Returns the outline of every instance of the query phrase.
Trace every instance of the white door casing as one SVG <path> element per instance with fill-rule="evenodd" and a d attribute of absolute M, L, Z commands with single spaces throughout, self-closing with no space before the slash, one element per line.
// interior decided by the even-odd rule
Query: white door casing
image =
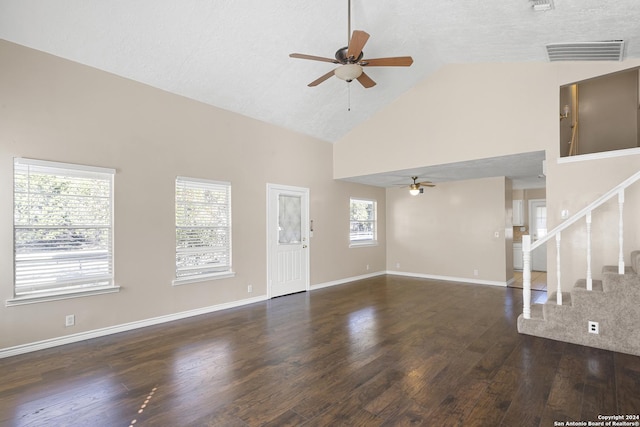
<path fill-rule="evenodd" d="M 267 289 L 269 298 L 309 290 L 309 190 L 305 188 L 272 184 L 267 184 Z"/>
<path fill-rule="evenodd" d="M 532 243 L 543 237 L 547 234 L 547 224 L 546 203 L 546 199 L 531 199 L 529 202 L 529 231 Z M 531 252 L 531 269 L 535 271 L 547 271 L 547 249 L 545 244 Z"/>

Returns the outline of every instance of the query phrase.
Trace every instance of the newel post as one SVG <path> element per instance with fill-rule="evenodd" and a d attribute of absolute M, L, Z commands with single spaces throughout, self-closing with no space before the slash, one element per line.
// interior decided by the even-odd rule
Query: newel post
<path fill-rule="evenodd" d="M 526 320 L 531 318 L 531 237 L 525 234 L 522 238 L 523 264 L 523 316 Z"/>

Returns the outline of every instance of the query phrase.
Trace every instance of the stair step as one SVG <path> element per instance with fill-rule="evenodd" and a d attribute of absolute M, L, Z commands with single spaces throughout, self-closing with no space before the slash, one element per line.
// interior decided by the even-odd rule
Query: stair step
<path fill-rule="evenodd" d="M 562 305 L 564 306 L 568 306 L 572 305 L 571 300 L 571 293 L 567 292 L 562 292 Z M 556 305 L 557 307 L 557 292 L 552 292 L 548 297 L 546 304 L 551 305 Z"/>
<path fill-rule="evenodd" d="M 603 284 L 602 280 L 592 280 L 592 291 L 601 292 L 603 292 Z M 581 279 L 577 281 L 576 282 L 574 286 L 574 289 L 582 291 L 586 291 L 586 279 Z"/>
<path fill-rule="evenodd" d="M 543 308 L 543 304 L 532 304 L 531 307 L 531 319 L 540 320 L 544 320 Z"/>
<path fill-rule="evenodd" d="M 610 265 L 604 265 L 602 269 L 602 274 L 619 274 L 618 271 L 618 266 Z M 625 266 L 625 270 L 624 274 L 631 274 L 635 275 L 636 274 L 632 267 L 630 266 Z"/>

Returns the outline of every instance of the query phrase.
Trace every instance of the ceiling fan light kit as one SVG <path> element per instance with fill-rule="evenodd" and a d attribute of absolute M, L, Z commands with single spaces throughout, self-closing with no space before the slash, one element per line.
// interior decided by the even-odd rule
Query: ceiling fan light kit
<path fill-rule="evenodd" d="M 411 184 L 410 189 L 409 191 L 410 195 L 415 196 L 419 194 L 423 193 L 424 189 L 419 187 L 417 184 Z"/>
<path fill-rule="evenodd" d="M 349 82 L 361 76 L 363 72 L 363 70 L 361 66 L 357 64 L 346 64 L 341 66 L 334 70 L 335 76 L 342 80 Z"/>
<path fill-rule="evenodd" d="M 409 191 L 410 195 L 415 196 L 424 192 L 424 188 L 422 187 L 435 187 L 435 183 L 434 185 L 431 181 L 417 182 L 418 178 L 417 176 L 410 177 L 413 181 L 413 183 L 409 185 Z"/>
<path fill-rule="evenodd" d="M 348 45 L 336 51 L 334 59 L 305 54 L 295 53 L 288 55 L 293 58 L 312 60 L 324 62 L 329 62 L 340 65 L 338 68 L 325 74 L 307 85 L 313 87 L 323 82 L 334 75 L 340 79 L 349 82 L 357 79 L 360 84 L 365 88 L 371 88 L 377 84 L 363 71 L 363 67 L 388 66 L 403 66 L 408 67 L 414 62 L 411 56 L 380 58 L 364 59 L 363 49 L 368 40 L 370 35 L 364 31 L 360 30 L 355 30 L 351 34 L 351 4 L 349 0 L 348 5 Z"/>

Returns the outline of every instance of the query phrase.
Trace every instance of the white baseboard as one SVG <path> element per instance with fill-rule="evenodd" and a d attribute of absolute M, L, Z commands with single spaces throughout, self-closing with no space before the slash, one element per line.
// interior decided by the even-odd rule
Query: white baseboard
<path fill-rule="evenodd" d="M 437 280 L 458 282 L 476 284 L 496 286 L 501 287 L 506 287 L 508 282 L 493 281 L 477 279 L 464 278 L 448 276 L 444 276 L 427 274 L 404 272 L 388 270 L 385 274 L 428 279 Z"/>
<path fill-rule="evenodd" d="M 380 272 L 369 273 L 364 275 L 356 276 L 351 277 L 323 283 L 312 285 L 310 286 L 310 290 L 315 290 L 327 287 L 339 285 L 359 280 L 365 279 L 382 275 L 387 274 L 387 271 L 378 271 Z"/>
<path fill-rule="evenodd" d="M 250 304 L 267 300 L 267 296 L 259 296 L 257 297 L 186 311 L 123 324 L 50 339 L 2 349 L 0 349 L 0 359 L 35 351 L 54 347 L 90 339 L 118 333 L 186 318 Z"/>

